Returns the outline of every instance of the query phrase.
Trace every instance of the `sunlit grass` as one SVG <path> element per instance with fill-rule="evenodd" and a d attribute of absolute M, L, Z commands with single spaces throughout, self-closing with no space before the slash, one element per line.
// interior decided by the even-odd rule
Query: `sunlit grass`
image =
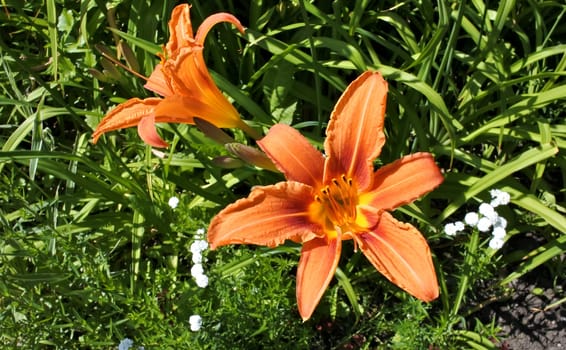
<path fill-rule="evenodd" d="M 248 29 L 243 36 L 229 26 L 217 25 L 206 42 L 205 58 L 220 89 L 230 98 L 245 120 L 264 132 L 276 122 L 291 124 L 320 147 L 332 107 L 348 83 L 366 69 L 382 71 L 390 86 L 385 129 L 388 139 L 377 166 L 417 151 L 431 151 L 445 174 L 445 184 L 424 199 L 395 212 L 395 216 L 418 227 L 427 236 L 434 254 L 442 296 L 430 304 L 421 303 L 387 282 L 347 243 L 339 272 L 311 320 L 302 324 L 295 302 L 295 271 L 300 249 L 292 243 L 275 249 L 232 247 L 203 252 L 203 265 L 210 285 L 200 289 L 190 271 L 194 264 L 189 246 L 223 206 L 247 195 L 251 186 L 275 183 L 282 176 L 250 166 L 233 169 L 218 168 L 212 159 L 230 154 L 191 125 L 161 125 L 160 134 L 172 145 L 157 154 L 141 142 L 134 128 L 107 133 L 95 146 L 90 141 L 92 130 L 108 110 L 128 98 L 151 96 L 139 75 L 148 76 L 160 59 L 155 55 L 168 38 L 167 19 L 176 2 L 137 0 L 121 3 L 82 1 L 7 1 L 2 1 L 0 51 L 0 344 L 5 347 L 42 348 L 116 348 L 122 339 L 132 338 L 135 348 L 290 348 L 375 348 L 422 349 L 497 348 L 497 327 L 477 320 L 473 313 L 487 301 L 510 294 L 508 283 L 535 269 L 548 269 L 557 287 L 565 277 L 560 262 L 566 248 L 565 193 L 566 173 L 564 107 L 566 84 L 565 6 L 558 1 L 384 2 L 372 1 L 313 3 L 302 1 L 266 2 L 192 1 L 193 27 L 213 12 L 226 11 L 235 14 Z M 490 199 L 489 190 L 496 188 L 509 192 L 512 202 L 500 210 L 508 222 L 505 248 L 496 251 L 488 248 L 489 234 L 468 231 L 449 238 L 443 228 Z M 538 238 L 539 246 L 528 250 L 513 243 L 529 232 Z M 201 330 L 191 332 L 189 318 L 198 314 L 204 319 Z M 254 145 L 241 131 L 229 131 L 237 141 Z M 102 52 L 115 56 L 127 69 L 113 64 Z M 167 204 L 173 195 L 181 200 L 175 209 Z"/>

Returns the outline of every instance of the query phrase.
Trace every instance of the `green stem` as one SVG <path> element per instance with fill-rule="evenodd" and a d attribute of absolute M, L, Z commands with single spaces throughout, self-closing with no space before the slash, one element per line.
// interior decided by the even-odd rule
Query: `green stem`
<path fill-rule="evenodd" d="M 475 228 L 472 233 L 472 234 L 464 260 L 463 276 L 460 283 L 459 288 L 457 292 L 453 307 L 450 314 L 451 318 L 457 315 L 461 305 L 465 292 L 468 290 L 471 277 L 472 266 L 476 260 L 476 254 L 479 243 L 479 231 Z"/>

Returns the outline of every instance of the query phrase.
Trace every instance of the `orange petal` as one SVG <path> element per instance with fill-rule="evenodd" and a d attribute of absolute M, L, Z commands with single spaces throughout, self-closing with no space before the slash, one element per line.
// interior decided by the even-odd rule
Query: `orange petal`
<path fill-rule="evenodd" d="M 322 154 L 313 147 L 298 131 L 291 127 L 283 124 L 275 124 L 269 131 L 265 137 L 257 142 L 262 149 L 273 161 L 281 172 L 283 172 L 288 180 L 300 182 L 311 186 L 315 188 L 321 183 L 322 179 L 324 160 Z"/>
<path fill-rule="evenodd" d="M 372 207 L 379 210 L 391 210 L 400 206 L 411 202 L 423 195 L 431 191 L 442 183 L 444 179 L 431 154 L 422 152 L 406 156 L 394 162 L 384 166 L 374 173 L 374 179 L 371 191 L 360 196 L 360 203 L 367 203 Z"/>
<path fill-rule="evenodd" d="M 142 118 L 138 125 L 138 134 L 143 141 L 147 144 L 153 147 L 162 148 L 168 147 L 168 144 L 164 141 L 162 139 L 159 135 L 156 130 L 155 121 L 155 117 L 153 115 Z"/>
<path fill-rule="evenodd" d="M 142 100 L 137 98 L 133 98 L 119 105 L 107 114 L 98 125 L 93 134 L 93 143 L 96 143 L 99 137 L 103 134 L 110 131 L 136 126 L 140 122 L 142 118 L 153 115 L 154 109 L 162 100 L 159 98 L 149 98 Z"/>
<path fill-rule="evenodd" d="M 156 110 L 156 116 L 158 121 L 160 116 L 178 118 L 182 117 L 189 118 L 196 116 L 208 121 L 218 127 L 241 127 L 243 123 L 237 111 L 217 87 L 209 74 L 202 56 L 202 49 L 183 48 L 180 52 L 176 60 L 169 60 L 163 64 L 164 74 L 170 78 L 171 87 L 177 96 L 170 96 L 171 100 L 165 103 Z M 170 101 L 174 104 L 169 105 Z"/>
<path fill-rule="evenodd" d="M 194 124 L 194 120 L 193 117 L 196 116 L 198 106 L 197 103 L 190 103 L 194 101 L 179 95 L 173 95 L 163 99 L 161 103 L 155 109 L 156 122 L 181 123 L 190 124 Z"/>
<path fill-rule="evenodd" d="M 302 250 L 297 272 L 297 299 L 299 312 L 304 322 L 310 318 L 334 275 L 340 258 L 341 248 L 341 239 L 335 238 L 327 241 L 326 237 L 314 239 L 304 243 Z"/>
<path fill-rule="evenodd" d="M 201 96 L 206 99 L 214 99 L 216 96 L 216 92 L 220 93 L 208 71 L 206 64 L 203 57 L 203 47 L 187 47 L 180 49 L 179 54 L 175 59 L 167 60 L 163 65 L 163 71 L 166 76 L 170 77 L 170 82 L 174 91 L 185 96 Z"/>
<path fill-rule="evenodd" d="M 248 198 L 241 199 L 228 206 L 212 219 L 208 232 L 208 239 L 212 249 L 226 244 L 253 244 L 273 247 L 281 244 L 286 240 L 292 240 L 298 242 L 309 240 L 321 234 L 321 228 L 316 224 L 309 221 L 307 209 L 313 196 L 311 187 L 295 182 L 282 182 L 275 185 L 253 188 Z"/>
<path fill-rule="evenodd" d="M 162 70 L 162 65 L 158 64 L 153 71 L 144 87 L 145 88 L 158 94 L 165 97 L 170 96 L 174 93 L 167 82 L 169 79 L 165 75 Z"/>
<path fill-rule="evenodd" d="M 195 38 L 196 43 L 203 46 L 205 38 L 212 27 L 217 24 L 221 22 L 228 22 L 232 24 L 244 35 L 245 29 L 237 18 L 231 14 L 227 13 L 217 13 L 208 17 L 202 22 L 197 31 Z"/>
<path fill-rule="evenodd" d="M 175 7 L 172 12 L 170 21 L 168 23 L 170 35 L 166 48 L 167 58 L 174 58 L 179 49 L 188 46 L 195 45 L 194 40 L 192 26 L 190 16 L 190 5 L 186 4 L 182 4 Z"/>
<path fill-rule="evenodd" d="M 365 72 L 348 86 L 340 98 L 331 116 L 327 131 L 327 137 L 325 143 L 325 150 L 328 157 L 325 169 L 325 182 L 338 177 L 343 174 L 356 179 L 360 190 L 365 190 L 371 183 L 373 171 L 373 162 L 379 155 L 385 140 L 383 131 L 387 92 L 387 83 L 378 72 Z"/>
<path fill-rule="evenodd" d="M 374 232 L 361 233 L 354 236 L 361 250 L 378 271 L 393 283 L 419 299 L 427 302 L 436 299 L 439 293 L 436 275 L 429 247 L 425 239 L 417 229 L 409 224 L 397 221 L 388 213 L 383 213 L 380 221 Z"/>

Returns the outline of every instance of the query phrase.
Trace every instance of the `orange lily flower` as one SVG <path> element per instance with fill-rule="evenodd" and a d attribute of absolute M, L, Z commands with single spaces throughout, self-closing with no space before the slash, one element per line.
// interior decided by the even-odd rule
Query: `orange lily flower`
<path fill-rule="evenodd" d="M 205 18 L 194 37 L 190 17 L 190 7 L 187 3 L 174 7 L 169 25 L 170 37 L 164 49 L 166 55 L 161 55 L 161 63 L 156 66 L 144 87 L 164 97 L 143 99 L 133 98 L 121 104 L 106 115 L 93 133 L 94 144 L 102 134 L 114 130 L 137 126 L 139 135 L 145 143 L 155 147 L 168 147 L 167 143 L 161 139 L 156 130 L 155 123 L 162 122 L 194 124 L 195 115 L 221 128 L 240 128 L 253 137 L 257 137 L 257 133 L 240 119 L 239 113 L 225 97 L 215 84 L 207 69 L 203 55 L 203 46 L 205 38 L 212 26 L 221 22 L 231 22 L 241 33 L 245 29 L 233 15 L 225 13 L 218 13 Z"/>
<path fill-rule="evenodd" d="M 341 253 L 342 240 L 352 239 L 378 271 L 393 283 L 423 301 L 431 301 L 439 295 L 438 285 L 429 247 L 421 233 L 412 225 L 398 221 L 388 212 L 412 201 L 432 190 L 442 183 L 443 177 L 431 154 L 422 152 L 406 156 L 374 171 L 373 160 L 378 157 L 385 140 L 383 129 L 386 104 L 387 84 L 379 72 L 366 72 L 354 81 L 342 95 L 332 113 L 324 146 L 326 156 L 319 152 L 297 131 L 291 127 L 280 124 L 273 126 L 268 133 L 258 144 L 288 180 L 269 186 L 254 187 L 248 198 L 238 200 L 221 211 L 211 222 L 207 236 L 212 249 L 229 244 L 253 244 L 274 247 L 288 240 L 303 243 L 297 274 L 297 299 L 299 312 L 304 321 L 309 319 L 335 273 Z"/>

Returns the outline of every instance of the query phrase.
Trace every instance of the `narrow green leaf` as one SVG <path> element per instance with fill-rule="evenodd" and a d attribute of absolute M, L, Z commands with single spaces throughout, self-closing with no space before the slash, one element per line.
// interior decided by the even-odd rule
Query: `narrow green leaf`
<path fill-rule="evenodd" d="M 566 85 L 562 85 L 552 89 L 531 95 L 526 95 L 518 102 L 509 107 L 509 108 L 499 115 L 493 118 L 488 122 L 461 139 L 461 143 L 467 143 L 481 135 L 488 130 L 497 127 L 503 126 L 530 114 L 536 110 L 544 107 L 551 103 L 561 100 L 566 99 Z"/>
<path fill-rule="evenodd" d="M 494 169 L 477 181 L 448 205 L 439 217 L 437 221 L 441 222 L 452 214 L 468 200 L 483 191 L 488 189 L 512 174 L 520 170 L 544 160 L 555 155 L 559 151 L 556 146 L 548 144 L 535 148 L 533 148 L 523 153 L 514 159 Z"/>
<path fill-rule="evenodd" d="M 348 277 L 340 268 L 337 268 L 335 273 L 336 279 L 337 277 L 338 282 L 344 291 L 351 305 L 357 320 L 359 320 L 363 312 L 363 308 L 361 306 L 358 302 L 358 297 Z"/>
<path fill-rule="evenodd" d="M 531 194 L 528 194 L 526 188 L 520 188 L 517 186 L 505 186 L 501 188 L 510 194 L 513 199 L 513 203 L 537 215 L 560 232 L 566 235 L 566 221 L 565 216 L 546 206 L 536 197 Z"/>
<path fill-rule="evenodd" d="M 141 48 L 147 52 L 151 54 L 155 55 L 161 52 L 162 50 L 161 46 L 133 35 L 123 32 L 114 28 L 107 28 L 114 33 L 118 35 L 127 41 Z"/>
<path fill-rule="evenodd" d="M 549 260 L 564 253 L 566 250 L 566 233 L 556 239 L 534 250 L 525 256 L 526 261 L 522 262 L 515 270 L 500 282 L 501 285 L 505 285 L 531 271 L 537 267 L 545 263 Z"/>
<path fill-rule="evenodd" d="M 55 0 L 47 0 L 46 3 L 47 10 L 48 30 L 50 42 L 51 56 L 52 64 L 51 62 L 52 67 L 53 81 L 58 81 L 58 71 L 59 69 L 58 64 L 59 60 L 58 53 L 58 48 L 59 44 L 58 41 L 57 22 L 57 18 Z"/>

